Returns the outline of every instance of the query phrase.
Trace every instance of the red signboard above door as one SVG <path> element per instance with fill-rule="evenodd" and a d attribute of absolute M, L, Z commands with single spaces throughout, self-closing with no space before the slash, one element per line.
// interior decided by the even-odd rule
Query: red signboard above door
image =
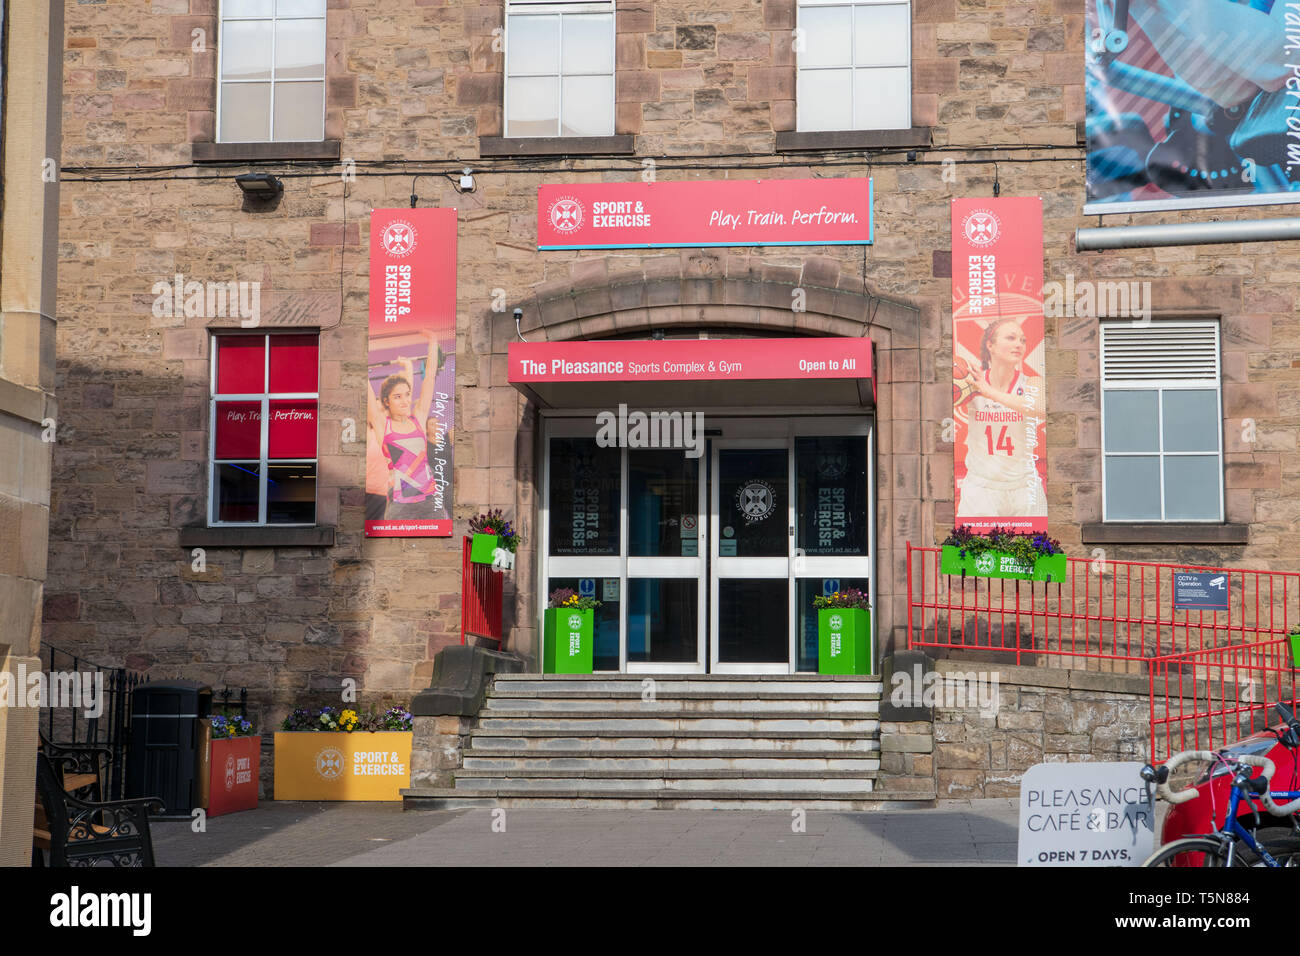
<path fill-rule="evenodd" d="M 870 244 L 873 240 L 872 183 L 870 178 L 837 179 L 731 180 L 714 181 L 606 183 L 539 186 L 538 194 L 538 247 L 544 249 L 792 245 Z"/>
<path fill-rule="evenodd" d="M 871 341 L 866 338 L 821 337 L 816 338 L 748 339 L 616 340 L 508 344 L 509 382 L 584 381 L 683 381 L 771 379 L 872 378 Z"/>
<path fill-rule="evenodd" d="M 618 402 L 641 402 L 655 406 L 698 407 L 776 405 L 868 405 L 874 402 L 872 343 L 868 338 L 813 337 L 805 338 L 628 340 L 510 343 L 508 350 L 508 381 L 546 407 L 599 407 Z"/>

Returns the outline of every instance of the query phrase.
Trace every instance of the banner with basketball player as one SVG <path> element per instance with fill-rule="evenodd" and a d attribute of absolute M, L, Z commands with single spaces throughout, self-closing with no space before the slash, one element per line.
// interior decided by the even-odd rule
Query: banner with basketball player
<path fill-rule="evenodd" d="M 1295 54 L 1300 44 L 1300 4 L 1278 0 L 1086 0 L 1086 67 L 1087 201 L 1084 213 L 1098 213 L 1294 202 L 1300 185 L 1300 64 Z"/>
<path fill-rule="evenodd" d="M 1041 198 L 953 199 L 951 212 L 952 252 L 953 378 L 955 525 L 980 530 L 999 527 L 1025 532 L 1047 531 L 1046 472 L 1046 398 L 1043 299 L 1043 218 Z"/>
<path fill-rule="evenodd" d="M 370 234 L 369 337 L 367 392 L 367 443 L 364 534 L 371 537 L 452 536 L 452 489 L 456 335 L 456 209 L 373 209 Z"/>

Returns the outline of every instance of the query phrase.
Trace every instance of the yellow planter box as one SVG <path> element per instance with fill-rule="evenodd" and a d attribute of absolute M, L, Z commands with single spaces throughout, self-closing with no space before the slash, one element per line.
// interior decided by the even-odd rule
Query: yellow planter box
<path fill-rule="evenodd" d="M 413 732 L 276 732 L 274 736 L 274 799 L 314 801 L 400 801 L 400 791 L 410 786 L 410 762 Z"/>

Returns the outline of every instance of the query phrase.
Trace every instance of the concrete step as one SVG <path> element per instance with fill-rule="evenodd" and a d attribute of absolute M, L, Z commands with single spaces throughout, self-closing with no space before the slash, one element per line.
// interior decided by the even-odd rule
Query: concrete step
<path fill-rule="evenodd" d="M 718 697 L 710 695 L 697 698 L 656 697 L 654 701 L 643 701 L 639 698 L 605 697 L 509 697 L 489 696 L 479 717 L 521 715 L 538 716 L 549 714 L 585 715 L 590 714 L 615 714 L 638 718 L 682 714 L 757 715 L 828 715 L 879 716 L 879 699 L 861 698 L 845 699 L 827 698 L 770 700 L 757 698 Z"/>
<path fill-rule="evenodd" d="M 463 779 L 467 781 L 485 778 L 500 778 L 515 781 L 538 779 L 627 780 L 678 780 L 707 779 L 720 780 L 783 779 L 792 781 L 809 782 L 838 779 L 854 779 L 865 783 L 875 778 L 878 770 L 861 768 L 834 770 L 748 769 L 719 768 L 652 770 L 617 769 L 518 769 L 480 768 L 455 771 L 458 787 Z"/>
<path fill-rule="evenodd" d="M 859 776 L 822 778 L 792 777 L 733 777 L 714 774 L 709 776 L 660 778 L 650 775 L 638 777 L 620 776 L 481 776 L 456 773 L 454 789 L 459 792 L 471 793 L 510 788 L 530 792 L 566 792 L 580 789 L 592 792 L 700 791 L 712 793 L 740 794 L 769 793 L 809 794 L 833 796 L 845 793 L 870 793 L 873 788 L 871 779 Z"/>
<path fill-rule="evenodd" d="M 877 715 L 859 711 L 851 714 L 838 714 L 833 718 L 794 713 L 772 713 L 759 717 L 690 716 L 638 717 L 631 715 L 612 716 L 603 712 L 582 712 L 551 716 L 526 715 L 506 717 L 484 716 L 479 719 L 479 729 L 486 731 L 520 732 L 537 731 L 560 735 L 606 734 L 619 732 L 651 735 L 667 731 L 683 731 L 691 733 L 717 732 L 763 736 L 770 733 L 794 732 L 821 734 L 876 736 L 880 732 Z"/>
<path fill-rule="evenodd" d="M 834 693 L 810 694 L 792 691 L 771 691 L 761 688 L 746 688 L 733 691 L 708 691 L 673 689 L 666 690 L 661 683 L 653 689 L 653 699 L 694 700 L 715 700 L 814 701 L 825 700 L 848 701 L 880 701 L 884 691 L 865 689 L 838 690 Z M 604 690 L 584 688 L 567 688 L 559 690 L 524 690 L 511 687 L 489 689 L 486 698 L 507 697 L 521 699 L 592 699 L 624 701 L 642 701 L 645 691 L 639 686 Z"/>
<path fill-rule="evenodd" d="M 505 750 L 488 755 L 471 748 L 465 752 L 463 763 L 464 770 L 524 773 L 578 773 L 599 772 L 652 773 L 662 776 L 676 776 L 696 772 L 726 771 L 761 775 L 791 773 L 816 774 L 834 772 L 874 773 L 879 770 L 880 758 L 873 754 L 849 756 L 825 755 L 810 756 L 802 753 L 765 753 L 757 755 L 751 751 L 725 750 L 702 754 L 682 755 L 674 751 L 652 752 L 631 750 L 613 751 L 596 756 L 585 753 L 548 754 L 526 749 Z"/>
<path fill-rule="evenodd" d="M 651 677 L 647 675 L 533 675 L 496 675 L 491 693 L 511 696 L 576 694 L 586 696 L 616 695 L 637 698 L 652 687 L 656 697 L 675 696 L 682 694 L 717 696 L 758 696 L 789 695 L 800 698 L 824 696 L 880 695 L 884 688 L 878 677 L 832 678 L 815 675 L 781 675 L 759 678 L 710 675 L 680 675 Z"/>
<path fill-rule="evenodd" d="M 704 754 L 720 751 L 746 751 L 756 754 L 789 753 L 808 754 L 849 754 L 878 753 L 880 749 L 878 735 L 809 733 L 803 732 L 767 733 L 761 736 L 743 732 L 659 731 L 650 736 L 630 735 L 622 732 L 557 735 L 545 729 L 513 730 L 484 730 L 480 728 L 473 732 L 465 755 L 471 755 L 516 750 L 544 753 L 606 753 L 616 751 L 632 751 Z"/>
<path fill-rule="evenodd" d="M 828 796 L 776 791 L 762 794 L 738 795 L 731 791 L 705 792 L 658 791 L 650 790 L 609 793 L 580 788 L 565 792 L 538 793 L 503 786 L 497 790 L 471 794 L 453 789 L 410 789 L 402 791 L 404 810 L 438 810 L 504 808 L 533 809 L 597 809 L 768 810 L 785 813 L 795 809 L 830 812 L 882 810 L 894 807 L 904 808 L 933 807 L 938 803 L 934 793 L 890 793 L 879 791 L 835 794 Z"/>

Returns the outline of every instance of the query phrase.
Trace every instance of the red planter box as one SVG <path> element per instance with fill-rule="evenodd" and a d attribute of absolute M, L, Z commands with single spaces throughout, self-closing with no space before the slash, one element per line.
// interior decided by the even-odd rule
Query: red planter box
<path fill-rule="evenodd" d="M 257 808 L 258 802 L 261 737 L 257 736 L 211 740 L 207 815 L 211 817 L 238 811 Z"/>

